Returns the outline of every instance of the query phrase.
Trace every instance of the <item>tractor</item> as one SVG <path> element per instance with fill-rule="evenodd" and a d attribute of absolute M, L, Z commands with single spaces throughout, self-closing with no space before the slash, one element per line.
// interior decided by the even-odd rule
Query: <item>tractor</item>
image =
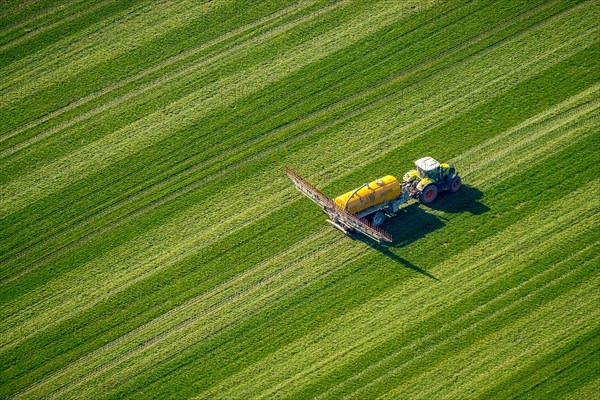
<path fill-rule="evenodd" d="M 461 179 L 453 165 L 446 163 L 441 163 L 430 157 L 424 157 L 415 161 L 415 165 L 416 169 L 411 170 L 404 174 L 403 179 L 404 185 L 408 190 L 412 197 L 417 198 L 422 204 L 430 204 L 435 200 L 440 192 L 448 190 L 455 192 L 459 190 L 461 186 Z"/>

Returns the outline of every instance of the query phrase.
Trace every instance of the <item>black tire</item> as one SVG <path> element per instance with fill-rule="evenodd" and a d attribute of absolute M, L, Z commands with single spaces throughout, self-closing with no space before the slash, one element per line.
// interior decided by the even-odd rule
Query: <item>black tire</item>
<path fill-rule="evenodd" d="M 378 226 L 382 225 L 385 221 L 385 213 L 382 211 L 378 211 L 371 217 L 371 221 L 373 225 Z"/>
<path fill-rule="evenodd" d="M 460 176 L 456 175 L 452 180 L 451 184 L 450 185 L 450 191 L 453 193 L 457 192 L 460 188 L 462 184 L 462 182 Z"/>
<path fill-rule="evenodd" d="M 436 185 L 434 183 L 430 183 L 422 189 L 421 193 L 419 195 L 419 201 L 423 204 L 429 204 L 433 202 L 437 197 L 438 193 L 438 189 Z"/>

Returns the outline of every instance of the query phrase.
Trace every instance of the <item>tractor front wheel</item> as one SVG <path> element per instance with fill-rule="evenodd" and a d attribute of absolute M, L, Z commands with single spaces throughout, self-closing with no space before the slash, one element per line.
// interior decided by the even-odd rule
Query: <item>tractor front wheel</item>
<path fill-rule="evenodd" d="M 431 183 L 424 187 L 419 196 L 419 199 L 421 203 L 425 204 L 429 204 L 433 202 L 436 198 L 438 193 L 438 189 L 436 185 L 433 183 Z"/>
<path fill-rule="evenodd" d="M 453 193 L 456 192 L 460 189 L 462 183 L 461 180 L 460 176 L 456 175 L 452 180 L 450 187 L 450 191 Z"/>

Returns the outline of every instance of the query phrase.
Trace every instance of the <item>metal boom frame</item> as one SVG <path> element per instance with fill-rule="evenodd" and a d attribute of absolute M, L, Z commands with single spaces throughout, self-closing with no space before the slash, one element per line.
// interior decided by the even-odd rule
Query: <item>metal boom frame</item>
<path fill-rule="evenodd" d="M 299 191 L 322 208 L 323 212 L 328 215 L 330 223 L 347 234 L 353 231 L 358 231 L 371 238 L 379 243 L 383 241 L 392 242 L 392 235 L 384 230 L 372 224 L 366 220 L 337 207 L 334 201 L 330 199 L 315 187 L 288 167 L 285 167 L 285 172 Z"/>

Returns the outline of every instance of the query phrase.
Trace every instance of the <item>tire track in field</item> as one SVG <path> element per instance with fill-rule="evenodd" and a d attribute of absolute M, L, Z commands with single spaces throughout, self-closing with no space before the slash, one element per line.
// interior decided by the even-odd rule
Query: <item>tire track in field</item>
<path fill-rule="evenodd" d="M 291 368 L 301 375 L 307 366 L 324 362 L 328 359 L 340 361 L 340 352 L 345 353 L 358 348 L 366 351 L 385 341 L 387 332 L 397 325 L 407 329 L 432 316 L 442 308 L 458 302 L 467 294 L 479 289 L 502 274 L 509 273 L 513 270 L 506 262 L 513 250 L 525 248 L 519 255 L 522 261 L 540 253 L 540 249 L 550 248 L 569 234 L 577 233 L 579 228 L 572 225 L 573 220 L 594 220 L 593 209 L 589 204 L 584 204 L 581 210 L 570 210 L 559 216 L 555 216 L 555 210 L 565 208 L 572 198 L 586 198 L 586 191 L 580 190 L 560 199 L 527 217 L 524 221 L 535 221 L 539 224 L 533 230 L 530 225 L 518 222 L 479 244 L 475 250 L 468 249 L 442 263 L 439 268 L 449 272 L 442 279 L 442 284 L 448 286 L 447 298 L 441 298 L 424 282 L 411 282 L 410 286 L 399 288 L 393 293 L 386 293 L 359 310 L 342 316 L 318 332 L 313 332 L 281 349 L 229 378 L 202 395 L 209 398 L 214 394 L 237 397 L 247 395 L 255 396 L 261 389 L 272 388 L 271 382 L 295 375 Z M 537 248 L 521 245 L 533 242 L 537 245 L 541 232 L 556 232 Z M 429 304 L 428 310 L 417 316 L 411 316 L 417 310 L 411 310 L 410 304 Z M 235 392 L 235 385 L 244 384 L 245 393 Z M 515 244 L 514 237 L 523 238 Z M 286 380 L 282 385 L 292 383 Z M 256 385 L 255 390 L 250 387 Z"/>
<path fill-rule="evenodd" d="M 391 355 L 382 360 L 386 368 L 385 372 L 365 385 L 347 394 L 344 398 L 360 397 L 363 392 L 367 391 L 375 385 L 384 381 L 394 375 L 398 373 L 404 368 L 419 361 L 434 353 L 453 341 L 469 334 L 476 330 L 480 326 L 512 310 L 517 310 L 521 304 L 551 286 L 559 284 L 582 270 L 572 269 L 564 274 L 547 282 L 541 282 L 542 286 L 533 290 L 517 300 L 498 309 L 478 320 L 464 329 L 454 334 L 432 344 L 428 346 L 427 342 L 434 340 L 438 333 L 433 333 L 426 336 L 425 339 L 418 339 L 405 346 Z M 443 326 L 443 329 L 451 330 L 455 326 L 460 326 L 460 322 L 465 322 L 471 317 L 475 316 L 489 307 L 502 300 L 514 290 L 518 290 L 522 284 L 519 284 L 489 302 L 474 309 L 465 314 L 465 317 L 461 316 L 456 322 L 452 322 Z M 388 364 L 395 361 L 399 356 L 411 357 L 398 365 Z M 381 365 L 372 364 L 356 376 L 357 379 L 362 372 L 367 373 L 369 369 L 381 366 Z M 425 347 L 415 356 L 410 353 L 419 351 L 419 347 Z M 549 271 L 554 271 L 554 267 Z M 322 395 L 317 398 L 323 398 Z"/>
<path fill-rule="evenodd" d="M 481 36 L 480 34 L 479 36 L 474 39 L 472 39 L 457 47 L 463 48 L 467 46 L 473 42 L 476 41 L 480 40 Z M 495 32 L 504 27 L 509 23 L 503 23 L 499 26 L 501 27 L 495 27 L 488 31 L 488 33 L 491 32 Z M 517 16 L 515 20 L 520 20 L 524 18 L 528 15 L 531 14 L 532 10 L 529 10 L 529 11 L 523 14 Z M 194 168 L 195 169 L 196 169 L 204 167 L 204 165 L 199 165 Z M 515 18 L 510 18 L 511 22 Z M 441 53 L 444 54 L 445 52 Z M 385 99 L 380 99 L 383 100 Z"/>
<path fill-rule="evenodd" d="M 356 344 L 337 353 L 325 359 L 315 361 L 310 367 L 299 372 L 294 376 L 289 378 L 270 388 L 266 393 L 261 393 L 260 398 L 269 398 L 275 395 L 279 396 L 284 395 L 279 391 L 294 387 L 300 387 L 306 383 L 305 381 L 299 382 L 297 381 L 306 377 L 310 379 L 309 374 L 315 374 L 320 375 L 330 373 L 332 371 L 326 371 L 327 367 L 333 367 L 333 360 L 338 366 L 342 358 L 353 358 L 356 351 L 372 344 L 368 341 Z M 478 321 L 472 325 L 450 337 L 445 338 L 443 342 L 436 343 L 432 347 L 422 350 L 416 358 L 412 357 L 406 364 L 415 362 L 438 349 L 458 338 L 463 337 L 480 325 L 503 312 L 510 311 L 511 308 L 516 309 L 518 304 L 527 298 L 523 298 L 507 307 L 483 319 Z M 359 390 L 365 390 L 372 384 L 380 381 L 376 378 L 366 386 L 362 386 Z M 417 344 L 413 342 L 406 348 L 416 348 Z M 385 342 L 388 337 L 381 338 L 381 343 Z M 359 394 L 356 398 L 363 398 L 364 394 Z M 446 324 L 444 329 L 449 329 Z M 346 363 L 352 362 L 349 359 Z M 416 339 L 418 343 L 421 341 Z M 557 278 L 556 282 L 560 281 Z"/>
<path fill-rule="evenodd" d="M 194 169 L 195 170 L 205 168 L 205 166 L 204 164 L 200 164 L 193 167 L 192 173 Z M 342 110 L 345 104 L 346 103 L 342 103 L 340 106 Z M 170 178 L 169 177 L 169 181 L 173 180 L 176 177 L 174 176 Z M 381 99 L 377 101 L 379 102 L 380 100 L 382 101 L 386 99 Z M 143 192 L 147 191 L 144 188 Z M 189 171 L 189 170 L 185 172 L 188 173 Z M 352 116 L 348 116 L 348 118 L 350 117 Z M 152 188 L 147 188 L 150 189 Z M 353 98 L 352 100 L 354 100 Z M 336 105 L 337 107 L 337 104 Z"/>
<path fill-rule="evenodd" d="M 206 15 L 226 4 L 228 0 L 216 0 L 200 3 L 189 0 L 182 0 L 169 4 L 168 16 L 163 12 L 164 8 L 146 3 L 133 10 L 128 9 L 109 20 L 105 19 L 93 25 L 92 34 L 86 36 L 81 31 L 75 36 L 81 40 L 75 45 L 71 45 L 72 36 L 51 46 L 57 54 L 52 59 L 43 58 L 36 62 L 27 57 L 20 64 L 28 70 L 27 74 L 17 69 L 12 75 L 7 72 L 0 88 L 2 95 L 2 107 L 11 105 L 38 91 L 71 79 L 91 65 L 108 61 L 161 37 L 168 31 L 188 25 L 201 15 Z"/>
<path fill-rule="evenodd" d="M 0 46 L 0 52 L 10 49 L 42 33 L 43 33 L 84 16 L 91 14 L 95 12 L 108 4 L 118 2 L 115 0 L 110 1 L 103 1 L 82 10 L 78 11 L 63 18 L 59 21 L 46 25 L 37 26 L 36 28 L 31 28 L 24 34 L 15 39 Z M 35 18 L 34 20 L 45 18 L 48 16 L 46 14 Z M 26 25 L 33 22 L 29 20 L 20 25 Z M 56 8 L 62 11 L 62 6 Z M 3 134 L 0 138 L 0 143 L 2 140 Z"/>
<path fill-rule="evenodd" d="M 374 13 L 367 18 L 352 21 L 340 29 L 320 35 L 290 49 L 287 57 L 264 62 L 243 71 L 242 76 L 237 74 L 203 87 L 190 95 L 184 97 L 167 107 L 168 111 L 181 111 L 174 116 L 166 117 L 162 111 L 153 113 L 72 153 L 14 181 L 7 183 L 0 198 L 0 208 L 5 216 L 23 208 L 27 204 L 60 190 L 72 183 L 86 177 L 134 152 L 154 144 L 163 138 L 167 133 L 191 124 L 201 116 L 228 105 L 281 79 L 309 64 L 315 62 L 388 24 L 395 17 L 400 5 Z"/>
<path fill-rule="evenodd" d="M 147 83 L 137 87 L 88 111 L 82 113 L 1 151 L 0 158 L 7 157 L 26 147 L 62 130 L 66 129 L 78 123 L 89 119 L 109 109 L 114 109 L 132 99 L 151 90 L 189 74 L 194 71 L 214 65 L 228 56 L 237 55 L 257 44 L 293 28 L 298 25 L 341 6 L 344 2 L 335 3 L 307 15 L 300 15 L 300 19 L 281 26 L 274 25 L 270 30 L 257 36 L 249 35 L 253 30 L 263 29 L 270 24 L 274 24 L 280 19 L 290 17 L 290 13 L 301 13 L 315 4 L 319 0 L 306 0 L 247 24 L 165 60 L 124 79 L 86 96 L 68 105 L 30 122 L 1 137 L 0 143 L 8 138 L 21 134 L 65 113 L 140 80 L 180 62 L 185 62 L 182 68 L 163 75 Z M 225 49 L 216 54 L 209 53 L 200 59 L 196 59 L 200 54 L 220 44 L 237 37 L 243 40 L 234 43 Z"/>
<path fill-rule="evenodd" d="M 470 319 L 477 317 L 489 308 L 493 308 L 520 291 L 524 287 L 536 283 L 540 285 L 524 297 L 530 297 L 550 285 L 565 279 L 576 272 L 575 268 L 562 275 L 547 282 L 546 277 L 552 276 L 559 267 L 588 252 L 592 249 L 597 248 L 600 242 L 595 243 L 579 250 L 565 259 L 553 265 L 548 269 L 539 272 L 501 294 L 488 302 L 477 307 L 463 314 L 445 327 L 446 331 L 450 332 Z M 409 361 L 400 365 L 393 365 L 400 356 L 407 357 L 412 352 L 416 352 L 419 347 L 425 347 L 427 343 L 433 341 L 440 335 L 441 329 L 423 336 L 388 355 L 376 362 L 370 364 L 359 372 L 348 377 L 315 397 L 315 400 L 321 400 L 325 398 L 340 398 L 343 392 L 351 385 L 358 385 L 360 380 L 374 374 L 377 370 L 391 373 L 392 369 L 397 369 L 405 366 Z M 484 318 L 491 319 L 518 304 L 513 302 L 496 310 Z M 428 352 L 432 353 L 456 337 L 452 336 L 443 342 L 436 341 L 432 346 L 436 346 L 435 350 L 427 346 Z M 525 298 L 519 298 L 518 303 L 522 303 Z M 480 326 L 484 321 L 476 323 Z M 385 379 L 380 376 L 380 381 Z"/>
<path fill-rule="evenodd" d="M 138 279 L 142 279 L 146 276 L 144 275 L 134 275 L 132 279 L 131 275 L 125 275 L 127 276 L 121 280 L 125 282 L 130 282 L 130 284 L 134 284 L 133 283 L 138 281 Z M 78 309 L 78 307 L 86 307 L 91 305 L 91 303 L 87 302 L 80 302 L 79 306 L 74 306 L 73 309 Z M 194 245 L 187 247 L 189 251 L 183 252 L 184 256 L 191 254 L 191 252 L 194 252 Z M 261 178 L 256 181 L 258 186 L 254 189 L 260 189 L 264 180 Z M 189 214 L 183 219 L 181 220 L 186 220 L 187 223 L 191 222 L 187 219 L 191 217 L 197 212 L 195 211 L 190 214 Z M 64 290 L 59 290 L 58 293 L 63 293 L 61 294 L 65 295 L 69 293 L 69 289 L 65 288 Z M 71 287 L 71 291 L 73 290 L 73 286 L 70 282 L 70 278 L 66 280 L 68 287 Z M 239 221 L 239 219 L 237 220 L 233 220 L 231 226 L 234 230 L 235 229 L 237 221 Z M 84 278 L 83 282 L 84 281 L 94 278 L 95 281 L 95 274 L 91 274 L 88 278 Z M 81 278 L 79 277 L 74 277 L 72 282 L 80 282 L 81 284 Z M 52 318 L 51 320 L 57 322 L 62 319 L 59 315 L 54 316 L 59 319 Z M 194 241 L 194 243 L 198 244 L 202 243 L 202 239 L 206 237 L 207 236 L 201 236 L 199 241 Z M 169 254 L 168 257 L 164 257 L 158 260 L 169 260 L 172 255 L 173 254 Z M 172 225 L 175 229 L 180 229 L 180 224 L 177 223 Z M 246 214 L 242 216 L 242 220 L 245 220 L 248 224 L 248 219 Z M 93 292 L 90 292 L 89 295 L 93 297 L 88 300 L 93 303 L 94 301 L 94 297 L 92 296 Z M 36 304 L 38 308 L 43 306 L 42 305 L 47 303 L 41 303 L 37 302 Z M 48 305 L 44 305 L 43 308 L 48 312 L 50 309 L 46 306 Z M 154 268 L 154 269 L 150 268 L 149 271 L 154 271 L 154 272 L 158 269 Z M 33 318 L 29 318 L 29 323 L 30 323 L 34 320 Z M 26 336 L 22 334 L 21 339 L 24 340 Z M 109 291 L 108 292 L 104 292 L 107 296 L 108 294 L 113 292 Z M 279 202 L 275 201 L 274 200 L 273 205 L 275 205 Z M 144 253 L 140 253 L 140 257 L 144 257 L 143 256 Z M 190 233 L 189 236 L 193 237 L 194 234 Z M 41 329 L 43 325 L 39 327 L 35 330 L 40 329 Z M 164 262 L 163 267 L 168 264 Z M 72 299 L 74 301 L 78 298 L 76 297 Z M 267 172 L 266 175 L 270 175 L 270 172 Z M 64 318 L 68 317 L 65 315 L 63 315 L 63 319 Z M 279 189 L 275 188 L 275 192 L 279 191 L 277 190 Z M 229 225 L 225 228 L 229 230 Z M 132 247 L 129 243 L 127 247 Z M 88 271 L 86 267 L 86 275 Z M 236 193 L 231 193 L 232 196 Z M 155 263 L 150 264 L 155 266 Z M 207 245 L 210 243 L 203 243 Z M 219 235 L 215 235 L 216 238 Z M 178 238 L 180 237 L 176 236 L 174 237 Z M 181 248 L 181 244 L 178 246 Z M 177 259 L 182 259 L 178 257 L 177 257 Z M 98 295 L 101 296 L 100 292 Z M 246 185 L 247 188 L 247 182 L 245 185 Z M 20 325 L 23 327 L 23 324 Z M 144 240 L 142 240 L 143 244 Z M 123 257 L 119 257 L 117 258 L 121 258 Z M 44 322 L 45 326 L 46 322 Z M 253 189 L 252 187 L 249 188 Z M 181 242 L 184 243 L 185 241 Z M 23 307 L 27 308 L 26 306 Z M 212 232 L 209 233 L 212 234 Z M 187 232 L 186 235 L 188 235 Z M 152 259 L 152 257 L 149 258 Z M 97 263 L 97 261 L 94 262 Z M 150 267 L 150 265 L 147 266 Z M 284 191 L 285 193 L 285 188 Z"/>
<path fill-rule="evenodd" d="M 29 396 L 34 391 L 69 373 L 79 375 L 77 379 L 70 378 L 65 386 L 55 384 L 54 396 L 65 392 L 128 360 L 135 355 L 152 348 L 160 340 L 164 340 L 184 329 L 197 333 L 203 331 L 201 340 L 205 340 L 229 326 L 214 327 L 213 331 L 207 330 L 211 325 L 201 323 L 203 319 L 212 318 L 217 313 L 233 312 L 246 317 L 256 314 L 265 301 L 265 295 L 269 296 L 270 303 L 299 290 L 335 271 L 322 266 L 312 265 L 327 254 L 334 252 L 340 245 L 334 232 L 324 228 L 315 234 L 306 238 L 285 250 L 195 297 L 178 307 L 152 320 L 110 343 L 79 359 L 72 364 L 31 387 L 20 395 Z M 270 287 L 277 289 L 271 293 L 262 293 L 262 297 L 249 301 L 245 298 Z M 302 270 L 309 271 L 312 276 L 297 277 L 297 272 Z M 305 245 L 315 249 L 309 255 L 305 254 Z M 116 350 L 122 353 L 115 358 L 109 355 Z M 179 342 L 172 339 L 170 342 L 176 350 Z M 282 286 L 273 283 L 285 281 L 286 285 Z M 108 353 L 109 357 L 94 359 Z M 263 270 L 271 264 L 272 269 Z M 193 324 L 202 325 L 194 329 Z M 197 307 L 197 311 L 188 308 Z M 162 326 L 171 321 L 170 325 Z M 288 283 L 295 283 L 295 287 Z M 182 339 L 187 339 L 185 334 Z M 307 262 L 311 264 L 302 265 Z"/>
<path fill-rule="evenodd" d="M 457 354 L 453 354 L 425 373 L 406 381 L 401 385 L 386 394 L 385 398 L 394 399 L 400 393 L 420 393 L 424 399 L 440 391 L 440 380 L 434 381 L 430 380 L 433 374 L 440 378 L 440 371 L 447 371 L 450 365 L 461 365 L 466 366 L 460 373 L 462 378 L 458 385 L 445 392 L 449 398 L 456 398 L 456 391 L 472 393 L 478 389 L 476 383 L 484 379 L 490 379 L 490 375 L 496 374 L 501 370 L 518 365 L 520 367 L 528 360 L 534 359 L 546 350 L 568 338 L 596 328 L 592 326 L 600 315 L 597 305 L 598 299 L 588 296 L 597 288 L 593 279 L 584 282 L 549 303 L 532 310 L 530 316 L 525 316 L 504 326 L 499 330 L 463 349 Z M 505 358 L 503 353 L 498 349 L 508 349 L 514 356 Z M 595 264 L 586 261 L 585 266 L 590 267 Z M 543 340 L 540 339 L 540 331 L 545 333 Z M 429 385 L 423 385 L 423 380 L 429 380 Z M 598 261 L 598 257 L 594 257 L 591 261 Z M 515 336 L 520 336 L 519 340 L 514 340 Z"/>

